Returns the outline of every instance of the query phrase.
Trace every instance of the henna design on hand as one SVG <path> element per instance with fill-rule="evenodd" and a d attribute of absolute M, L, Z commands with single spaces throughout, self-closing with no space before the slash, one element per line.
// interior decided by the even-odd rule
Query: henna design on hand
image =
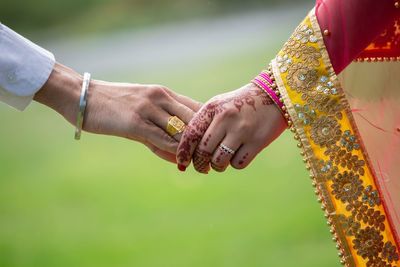
<path fill-rule="evenodd" d="M 245 160 L 246 160 L 249 154 L 247 152 L 238 163 L 239 165 L 243 165 Z"/>
<path fill-rule="evenodd" d="M 225 171 L 226 168 L 224 167 L 219 166 L 215 164 L 212 162 L 211 161 L 211 165 L 212 169 L 218 172 L 222 172 Z"/>
<path fill-rule="evenodd" d="M 191 149 L 192 145 L 197 145 L 201 141 L 202 137 L 207 129 L 213 118 L 215 113 L 216 104 L 209 104 L 204 108 L 200 110 L 200 111 L 194 118 L 186 128 L 183 136 L 182 137 L 182 141 L 178 149 L 177 157 L 180 164 L 184 161 L 190 161 L 191 155 Z"/>
<path fill-rule="evenodd" d="M 204 144 L 205 148 L 207 146 L 209 141 L 211 137 L 211 135 L 208 135 L 208 136 L 203 144 Z"/>
<path fill-rule="evenodd" d="M 193 159 L 194 168 L 199 172 L 204 173 L 208 173 L 209 169 L 210 162 L 213 154 L 206 151 L 198 149 L 197 149 L 194 154 Z"/>
<path fill-rule="evenodd" d="M 229 166 L 229 161 L 224 163 L 223 165 L 221 164 L 222 158 L 223 157 L 229 156 L 230 159 L 232 156 L 232 155 L 228 153 L 224 150 L 221 149 L 221 147 L 218 147 L 218 155 L 216 158 L 214 163 L 212 160 L 211 165 L 211 166 L 215 171 L 220 172 L 222 172 L 226 170 L 227 166 L 225 165 L 228 164 Z"/>
<path fill-rule="evenodd" d="M 221 157 L 225 155 L 226 153 L 227 152 L 220 150 L 222 149 L 219 149 L 219 153 L 216 159 L 216 163 L 219 163 L 221 161 Z"/>
<path fill-rule="evenodd" d="M 258 96 L 259 96 L 261 100 L 263 105 L 271 105 L 275 104 L 274 102 L 268 94 L 260 89 L 261 90 L 259 90 L 255 93 L 257 97 Z"/>
<path fill-rule="evenodd" d="M 245 105 L 250 106 L 255 111 L 257 111 L 256 106 L 256 102 L 261 102 L 261 105 L 273 105 L 274 103 L 267 93 L 256 87 L 252 87 L 252 88 L 240 91 L 229 97 L 215 100 L 203 107 L 189 124 L 185 131 L 178 149 L 177 155 L 178 163 L 189 163 L 192 156 L 192 152 L 199 143 L 203 137 L 203 136 L 216 115 L 220 114 L 226 110 L 226 106 L 231 102 L 240 113 Z M 209 159 L 205 161 L 204 157 L 205 153 L 212 154 L 209 152 L 196 150 L 195 156 L 193 158 L 196 162 L 195 167 L 203 171 L 209 169 Z M 207 140 L 204 145 L 207 146 L 208 142 Z M 204 164 L 208 166 L 200 166 Z M 199 152 L 200 154 L 196 156 Z"/>
<path fill-rule="evenodd" d="M 252 107 L 255 112 L 256 110 L 256 100 L 258 97 L 261 101 L 262 105 L 269 105 L 274 104 L 273 100 L 271 99 L 267 93 L 263 91 L 259 88 L 253 88 L 246 91 L 244 91 L 237 95 L 230 98 L 228 98 L 220 103 L 222 106 L 228 103 L 233 101 L 235 106 L 239 112 L 241 111 L 242 107 L 246 104 Z"/>

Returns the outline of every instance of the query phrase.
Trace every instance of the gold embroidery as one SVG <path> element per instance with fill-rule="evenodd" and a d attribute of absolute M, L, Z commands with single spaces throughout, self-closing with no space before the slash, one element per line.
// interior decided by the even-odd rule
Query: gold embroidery
<path fill-rule="evenodd" d="M 321 116 L 314 121 L 311 125 L 311 137 L 315 143 L 322 147 L 333 145 L 339 140 L 341 136 L 341 132 L 339 123 L 334 117 L 330 116 Z"/>
<path fill-rule="evenodd" d="M 313 10 L 300 26 L 296 30 L 272 63 L 273 70 L 278 87 L 294 125 L 291 130 L 296 133 L 295 138 L 301 141 L 298 146 L 304 149 L 305 160 L 313 178 L 317 193 L 328 218 L 328 223 L 340 250 L 339 255 L 342 259 L 342 263 L 348 266 L 380 266 L 391 267 L 399 264 L 399 254 L 376 187 L 373 176 L 365 159 L 364 151 L 361 147 L 355 125 L 352 116 L 337 78 L 330 63 Z"/>
<path fill-rule="evenodd" d="M 391 244 L 390 242 L 386 242 L 382 253 L 383 258 L 385 259 L 390 263 L 399 261 L 399 256 L 397 252 L 396 251 L 396 247 Z"/>
<path fill-rule="evenodd" d="M 380 233 L 380 231 L 375 229 L 368 226 L 364 229 L 360 229 L 355 235 L 355 239 L 353 241 L 354 247 L 357 251 L 357 254 L 364 258 L 373 259 L 377 258 L 379 254 L 383 249 L 384 244 L 383 241 L 383 237 Z"/>
<path fill-rule="evenodd" d="M 350 203 L 356 200 L 361 196 L 363 189 L 362 182 L 359 176 L 351 172 L 344 171 L 343 173 L 339 173 L 332 179 L 333 183 L 331 187 L 332 189 L 332 193 L 335 197 L 343 202 L 348 202 Z"/>
<path fill-rule="evenodd" d="M 288 83 L 290 87 L 300 93 L 307 93 L 310 88 L 314 87 L 316 84 L 318 76 L 317 75 L 317 71 L 313 68 L 309 67 L 304 63 L 293 63 L 289 68 L 288 78 Z"/>
<path fill-rule="evenodd" d="M 344 228 L 346 235 L 350 236 L 354 236 L 357 232 L 358 233 L 361 227 L 361 223 L 358 221 L 352 216 L 347 217 L 343 215 L 339 215 L 339 220 L 342 227 Z"/>
<path fill-rule="evenodd" d="M 343 168 L 346 168 L 362 175 L 366 174 L 365 173 L 364 168 L 365 164 L 365 160 L 360 160 L 357 155 L 354 155 L 348 150 L 352 143 L 346 145 L 346 149 L 340 147 L 335 145 L 328 147 L 324 154 L 329 157 L 330 161 L 334 163 L 334 164 Z M 347 135 L 346 137 L 346 131 L 340 142 L 345 142 Z M 357 150 L 359 149 L 359 145 L 356 143 L 352 149 Z"/>
<path fill-rule="evenodd" d="M 319 65 L 319 59 L 323 56 L 318 51 L 318 50 L 313 47 L 306 46 L 306 45 L 291 39 L 288 43 L 283 49 L 283 52 L 289 56 L 294 57 L 301 59 L 305 62 L 310 65 L 317 66 Z"/>

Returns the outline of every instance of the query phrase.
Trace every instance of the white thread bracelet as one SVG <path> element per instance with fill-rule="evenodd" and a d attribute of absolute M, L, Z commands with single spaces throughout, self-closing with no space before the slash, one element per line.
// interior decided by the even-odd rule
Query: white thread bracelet
<path fill-rule="evenodd" d="M 86 72 L 85 72 L 83 76 L 83 80 L 80 98 L 79 103 L 75 133 L 75 140 L 80 140 L 81 136 L 82 126 L 83 128 L 84 116 L 87 104 L 87 98 L 89 86 L 91 78 L 91 74 Z"/>

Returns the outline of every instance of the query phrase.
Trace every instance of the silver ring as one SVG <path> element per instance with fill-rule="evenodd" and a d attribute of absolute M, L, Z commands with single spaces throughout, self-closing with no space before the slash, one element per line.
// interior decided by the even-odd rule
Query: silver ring
<path fill-rule="evenodd" d="M 222 149 L 223 151 L 233 155 L 237 152 L 236 151 L 232 149 L 221 143 L 219 147 L 220 147 L 221 151 Z"/>

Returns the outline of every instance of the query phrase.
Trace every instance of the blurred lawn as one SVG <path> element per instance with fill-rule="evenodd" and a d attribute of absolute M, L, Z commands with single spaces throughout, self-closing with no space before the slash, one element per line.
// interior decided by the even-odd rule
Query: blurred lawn
<path fill-rule="evenodd" d="M 7 25 L 12 25 L 15 30 L 26 35 L 36 31 L 33 36 L 40 34 L 48 37 L 50 33 L 56 36 L 63 35 L 92 34 L 96 32 L 108 32 L 117 29 L 148 26 L 178 20 L 183 21 L 191 18 L 208 17 L 236 11 L 263 8 L 270 8 L 279 5 L 294 5 L 293 0 L 206 0 L 123 0 L 37 0 L 33 1 L 19 0 L 1 0 L 0 16 L 1 22 Z M 312 3 L 316 0 L 296 0 L 296 4 Z"/>
<path fill-rule="evenodd" d="M 174 166 L 159 160 L 142 146 L 122 139 L 85 134 L 80 142 L 73 141 L 73 128 L 60 117 L 44 107 L 34 103 L 26 112 L 20 113 L 0 104 L 1 137 L 0 142 L 1 177 L 0 182 L 0 267 L 7 267 L 93 267 L 111 266 L 116 267 L 134 266 L 143 267 L 195 267 L 328 266 L 339 266 L 336 251 L 294 141 L 288 132 L 261 154 L 249 168 L 243 171 L 230 170 L 223 174 L 198 175 L 191 170 L 184 174 L 179 173 Z M 163 83 L 178 91 L 203 101 L 220 92 L 241 86 L 259 70 L 268 57 L 259 58 L 266 51 L 253 51 L 233 58 L 215 58 L 213 62 L 199 66 L 176 66 L 162 72 L 134 74 L 140 82 Z M 110 77 L 128 81 L 133 74 L 110 73 Z"/>

